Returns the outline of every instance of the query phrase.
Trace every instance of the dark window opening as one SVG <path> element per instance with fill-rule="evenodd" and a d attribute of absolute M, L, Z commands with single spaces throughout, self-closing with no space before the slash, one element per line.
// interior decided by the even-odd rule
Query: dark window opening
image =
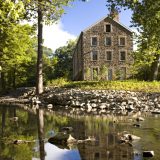
<path fill-rule="evenodd" d="M 111 32 L 111 26 L 112 25 L 108 24 L 106 26 L 106 32 Z"/>

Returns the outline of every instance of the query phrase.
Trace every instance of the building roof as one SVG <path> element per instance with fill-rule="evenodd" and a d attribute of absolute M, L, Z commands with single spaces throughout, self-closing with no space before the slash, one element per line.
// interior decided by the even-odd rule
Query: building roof
<path fill-rule="evenodd" d="M 103 21 L 107 18 L 113 21 L 121 26 L 127 30 L 132 33 L 133 31 L 132 30 L 121 23 L 107 16 L 104 17 L 96 22 L 90 26 L 88 27 L 84 30 L 81 32 L 86 32 L 88 30 L 102 21 Z"/>

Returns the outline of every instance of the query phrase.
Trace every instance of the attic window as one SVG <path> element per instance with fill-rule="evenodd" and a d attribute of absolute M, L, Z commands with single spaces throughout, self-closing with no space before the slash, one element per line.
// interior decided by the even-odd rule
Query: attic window
<path fill-rule="evenodd" d="M 111 25 L 110 24 L 106 24 L 105 27 L 105 32 L 111 32 Z"/>

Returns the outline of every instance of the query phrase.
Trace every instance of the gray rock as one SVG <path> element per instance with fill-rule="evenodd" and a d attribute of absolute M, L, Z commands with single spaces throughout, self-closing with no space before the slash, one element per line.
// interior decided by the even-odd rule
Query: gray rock
<path fill-rule="evenodd" d="M 99 107 L 101 109 L 105 109 L 106 107 L 106 103 L 101 103 Z"/>

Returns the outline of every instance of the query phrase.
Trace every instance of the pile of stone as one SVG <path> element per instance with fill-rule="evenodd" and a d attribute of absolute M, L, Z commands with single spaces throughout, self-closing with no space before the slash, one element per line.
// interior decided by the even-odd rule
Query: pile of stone
<path fill-rule="evenodd" d="M 66 108 L 70 107 L 73 108 L 77 108 L 83 111 L 91 112 L 95 112 L 98 111 L 102 113 L 104 112 L 105 113 L 109 111 L 136 111 L 157 112 L 157 114 L 160 110 L 160 93 L 149 93 L 135 92 L 127 91 L 107 90 L 89 90 L 71 89 L 53 88 L 51 89 L 47 88 L 45 93 L 40 97 L 43 103 L 53 104 L 53 106 L 57 105 L 62 106 Z"/>

